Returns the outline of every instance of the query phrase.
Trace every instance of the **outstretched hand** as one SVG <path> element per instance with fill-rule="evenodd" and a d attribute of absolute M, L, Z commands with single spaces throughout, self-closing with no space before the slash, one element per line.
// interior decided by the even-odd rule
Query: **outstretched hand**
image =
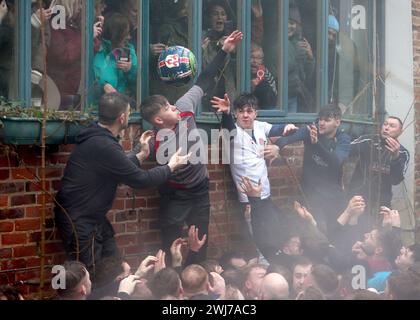
<path fill-rule="evenodd" d="M 243 38 L 243 34 L 241 31 L 237 30 L 230 35 L 226 38 L 223 44 L 222 50 L 226 52 L 226 53 L 230 53 L 234 51 L 235 50 L 237 45 L 241 42 Z"/>
<path fill-rule="evenodd" d="M 245 194 L 249 197 L 257 198 L 261 198 L 262 192 L 262 185 L 260 180 L 258 184 L 258 185 L 253 184 L 249 178 L 247 177 L 242 177 L 242 181 L 238 187 L 239 191 Z"/>
<path fill-rule="evenodd" d="M 202 239 L 200 240 L 198 235 L 199 231 L 198 227 L 197 229 L 194 225 L 190 227 L 188 234 L 188 241 L 189 249 L 194 252 L 199 252 L 206 242 L 207 238 L 207 234 L 203 235 Z"/>
<path fill-rule="evenodd" d="M 217 109 L 217 112 L 226 114 L 230 114 L 230 100 L 227 94 L 225 94 L 224 99 L 219 98 L 217 97 L 213 97 L 212 101 L 211 99 L 212 108 Z"/>
<path fill-rule="evenodd" d="M 299 202 L 295 201 L 294 204 L 294 208 L 295 210 L 301 218 L 307 221 L 312 224 L 312 225 L 317 226 L 317 223 L 315 219 L 311 213 L 305 208 L 307 207 L 302 206 Z"/>
<path fill-rule="evenodd" d="M 314 145 L 318 143 L 318 130 L 315 123 L 313 123 L 311 127 L 307 126 L 308 129 L 310 133 L 311 143 Z"/>

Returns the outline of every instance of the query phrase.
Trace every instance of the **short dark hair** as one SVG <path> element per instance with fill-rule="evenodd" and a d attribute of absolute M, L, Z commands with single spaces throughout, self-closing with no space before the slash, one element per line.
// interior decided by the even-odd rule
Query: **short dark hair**
<path fill-rule="evenodd" d="M 245 106 L 249 106 L 256 110 L 258 109 L 258 100 L 256 96 L 250 93 L 243 93 L 237 97 L 234 102 L 233 107 L 234 105 L 234 110 L 236 111 L 245 107 Z"/>
<path fill-rule="evenodd" d="M 154 276 L 150 282 L 149 287 L 151 291 L 156 299 L 161 299 L 167 296 L 172 296 L 177 297 L 180 287 L 180 278 L 178 274 L 174 269 L 170 268 L 166 268 L 161 270 Z"/>
<path fill-rule="evenodd" d="M 159 95 L 154 95 L 147 98 L 141 103 L 140 110 L 142 118 L 147 121 L 151 123 L 152 119 L 160 112 L 163 107 L 165 107 L 168 102 L 168 101 L 165 96 Z"/>
<path fill-rule="evenodd" d="M 330 104 L 325 106 L 320 110 L 319 114 L 319 118 L 322 119 L 323 118 L 325 119 L 332 118 L 337 120 L 341 120 L 342 118 L 342 112 L 338 104 Z"/>
<path fill-rule="evenodd" d="M 388 116 L 387 119 L 393 119 L 398 121 L 401 127 L 401 130 L 404 126 L 403 122 L 399 117 L 393 116 Z"/>
<path fill-rule="evenodd" d="M 118 45 L 124 40 L 125 34 L 124 34 L 130 26 L 130 22 L 126 16 L 120 13 L 113 13 L 109 18 L 105 19 L 104 27 L 103 38 L 109 40 L 114 47 Z"/>
<path fill-rule="evenodd" d="M 224 253 L 220 259 L 220 264 L 224 270 L 235 269 L 236 269 L 233 265 L 232 267 L 231 260 L 234 259 L 242 259 L 246 260 L 243 252 L 231 251 L 227 251 L 229 252 Z"/>
<path fill-rule="evenodd" d="M 415 244 L 409 247 L 409 248 L 413 253 L 413 261 L 416 262 L 420 262 L 420 244 Z"/>
<path fill-rule="evenodd" d="M 377 236 L 378 241 L 382 247 L 385 256 L 387 260 L 391 263 L 396 259 L 400 252 L 401 246 L 402 248 L 402 243 L 400 235 L 396 230 L 388 228 L 383 228 L 378 230 L 378 238 Z"/>
<path fill-rule="evenodd" d="M 388 285 L 390 293 L 392 294 L 395 300 L 416 300 L 420 299 L 420 292 L 419 285 L 420 287 L 420 282 L 418 278 L 414 273 L 409 270 L 404 271 L 399 270 L 392 272 L 388 279 Z"/>
<path fill-rule="evenodd" d="M 319 288 L 323 293 L 323 294 L 328 295 L 335 294 L 339 286 L 339 279 L 335 271 L 327 265 L 318 264 L 312 266 L 311 274 Z"/>
<path fill-rule="evenodd" d="M 94 269 L 91 273 L 92 279 L 91 279 L 93 283 L 95 288 L 102 287 L 114 282 L 118 275 L 124 272 L 122 265 L 124 261 L 120 255 L 111 255 L 113 256 L 106 257 L 100 260 L 96 265 Z"/>
<path fill-rule="evenodd" d="M 65 272 L 65 279 L 66 289 L 57 289 L 57 294 L 61 297 L 69 297 L 74 294 L 77 287 L 83 280 L 86 276 L 88 272 L 84 264 L 80 262 L 76 261 L 66 261 L 63 265 Z"/>
<path fill-rule="evenodd" d="M 112 93 L 104 94 L 101 98 L 99 104 L 99 122 L 105 125 L 111 125 L 126 111 L 128 106 L 131 107 L 130 103 L 130 99 L 125 95 L 121 93 L 116 92 Z"/>

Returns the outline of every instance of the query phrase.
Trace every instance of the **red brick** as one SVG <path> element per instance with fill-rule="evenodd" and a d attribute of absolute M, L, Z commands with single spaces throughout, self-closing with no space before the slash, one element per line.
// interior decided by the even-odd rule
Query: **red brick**
<path fill-rule="evenodd" d="M 213 171 L 215 172 L 209 172 L 209 176 L 211 181 L 222 180 L 224 179 L 224 175 L 223 172 L 217 172 Z"/>
<path fill-rule="evenodd" d="M 211 201 L 224 201 L 226 198 L 225 199 L 226 195 L 226 194 L 222 192 L 212 192 L 211 194 L 210 192 L 210 197 Z"/>
<path fill-rule="evenodd" d="M 41 224 L 40 219 L 24 219 L 22 220 L 16 220 L 15 225 L 16 231 L 30 231 L 39 230 L 41 226 Z"/>
<path fill-rule="evenodd" d="M 24 217 L 24 209 L 22 208 L 17 208 L 15 209 L 1 209 L 0 212 L 0 220 L 9 219 L 16 219 Z"/>
<path fill-rule="evenodd" d="M 41 232 L 32 232 L 30 235 L 29 243 L 30 242 L 40 242 L 41 240 L 42 235 Z M 52 231 L 48 230 L 45 233 L 45 238 L 48 239 L 53 239 L 54 233 Z"/>
<path fill-rule="evenodd" d="M 36 198 L 34 194 L 30 195 L 28 194 L 24 194 L 26 195 L 17 195 L 11 196 L 11 207 L 24 205 L 35 204 L 36 202 Z"/>
<path fill-rule="evenodd" d="M 8 207 L 8 197 L 9 199 L 8 195 L 0 195 L 0 207 Z"/>
<path fill-rule="evenodd" d="M 60 190 L 61 186 L 61 179 L 59 180 L 54 180 L 51 182 L 51 186 L 52 190 L 53 191 L 55 192 Z"/>
<path fill-rule="evenodd" d="M 75 147 L 75 145 L 60 145 L 59 147 L 59 151 L 62 153 L 68 153 L 68 154 L 72 153 Z"/>
<path fill-rule="evenodd" d="M 27 182 L 26 185 L 26 192 L 39 192 L 43 191 L 41 182 Z M 47 190 L 47 192 L 50 188 L 50 182 L 48 181 L 46 181 L 45 186 L 45 190 Z"/>
<path fill-rule="evenodd" d="M 31 218 L 40 217 L 41 215 L 42 206 L 35 206 L 33 207 L 26 207 L 25 210 L 25 215 L 27 218 Z M 49 215 L 52 214 L 52 208 L 47 208 L 46 212 L 48 216 Z"/>
<path fill-rule="evenodd" d="M 2 259 L 11 258 L 12 256 L 12 248 L 0 248 L 0 259 Z"/>
<path fill-rule="evenodd" d="M 14 228 L 13 222 L 0 222 L 0 233 L 3 232 L 3 233 L 12 232 Z"/>
<path fill-rule="evenodd" d="M 61 242 L 56 242 L 58 243 L 47 243 L 45 246 L 45 253 L 48 254 L 59 253 L 64 251 L 64 250 L 63 246 Z"/>
<path fill-rule="evenodd" d="M 116 241 L 118 245 L 118 246 L 122 247 L 129 246 L 137 245 L 137 235 L 131 235 L 125 234 L 123 235 L 117 235 L 116 237 Z"/>
<path fill-rule="evenodd" d="M 116 234 L 121 234 L 125 233 L 126 228 L 125 223 L 115 223 L 117 224 L 113 224 L 113 227 Z"/>
<path fill-rule="evenodd" d="M 18 180 L 36 180 L 36 178 L 35 174 L 32 170 L 28 169 L 18 168 L 13 168 L 12 167 L 11 172 L 13 179 Z"/>
<path fill-rule="evenodd" d="M 69 158 L 69 154 L 53 154 L 55 155 L 51 155 L 49 159 L 49 163 L 52 165 L 65 164 L 67 163 Z"/>
<path fill-rule="evenodd" d="M 38 247 L 34 246 L 25 246 L 23 247 L 14 247 L 13 250 L 13 255 L 15 258 L 24 257 L 30 257 L 37 256 L 38 254 Z"/>
<path fill-rule="evenodd" d="M 63 174 L 63 169 L 61 168 L 46 168 L 46 178 L 61 178 Z M 41 171 L 42 170 L 38 169 L 39 174 L 41 177 Z"/>
<path fill-rule="evenodd" d="M 112 210 L 124 210 L 125 208 L 125 200 L 123 199 L 116 199 L 113 204 Z"/>
<path fill-rule="evenodd" d="M 4 180 L 8 180 L 10 176 L 10 172 L 9 169 L 5 169 L 7 170 L 0 170 L 0 181 Z"/>
<path fill-rule="evenodd" d="M 25 191 L 25 184 L 23 183 L 14 183 L 10 182 L 12 183 L 0 183 L 0 193 L 7 194 L 5 193 L 9 194 L 21 192 Z"/>
<path fill-rule="evenodd" d="M 49 194 L 45 194 L 45 200 L 46 204 L 51 204 L 53 203 L 53 199 L 51 195 Z M 36 197 L 36 203 L 38 204 L 42 204 L 43 194 L 38 194 Z"/>
<path fill-rule="evenodd" d="M 130 209 L 134 209 L 139 208 L 146 207 L 146 199 L 144 198 L 136 198 L 134 204 L 132 199 L 129 199 L 125 200 L 125 208 Z"/>
<path fill-rule="evenodd" d="M 27 234 L 25 233 L 20 233 L 18 234 L 10 234 L 2 235 L 2 244 L 3 246 L 8 245 L 16 245 L 25 244 L 27 241 Z"/>
<path fill-rule="evenodd" d="M 159 207 L 160 199 L 160 197 L 156 198 L 148 198 L 147 201 L 147 208 L 155 208 Z"/>

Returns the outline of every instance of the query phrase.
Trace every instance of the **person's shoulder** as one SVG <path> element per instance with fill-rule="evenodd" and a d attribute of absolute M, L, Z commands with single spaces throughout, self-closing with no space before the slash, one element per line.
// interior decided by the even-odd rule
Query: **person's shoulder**
<path fill-rule="evenodd" d="M 336 134 L 336 139 L 339 141 L 346 141 L 350 142 L 351 140 L 351 138 L 349 134 L 343 129 L 339 129 Z"/>

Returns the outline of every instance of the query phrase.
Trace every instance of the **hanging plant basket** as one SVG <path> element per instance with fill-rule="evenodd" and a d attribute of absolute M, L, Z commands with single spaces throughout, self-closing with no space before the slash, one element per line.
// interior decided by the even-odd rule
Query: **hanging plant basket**
<path fill-rule="evenodd" d="M 42 111 L 38 108 L 25 108 L 5 106 L 0 106 L 0 140 L 3 144 L 22 145 L 41 145 Z M 79 112 L 65 112 L 49 111 L 47 115 L 46 130 L 46 144 L 50 145 L 67 144 L 75 144 L 77 136 L 82 129 L 87 127 L 90 122 L 95 119 L 88 114 L 82 114 Z"/>

